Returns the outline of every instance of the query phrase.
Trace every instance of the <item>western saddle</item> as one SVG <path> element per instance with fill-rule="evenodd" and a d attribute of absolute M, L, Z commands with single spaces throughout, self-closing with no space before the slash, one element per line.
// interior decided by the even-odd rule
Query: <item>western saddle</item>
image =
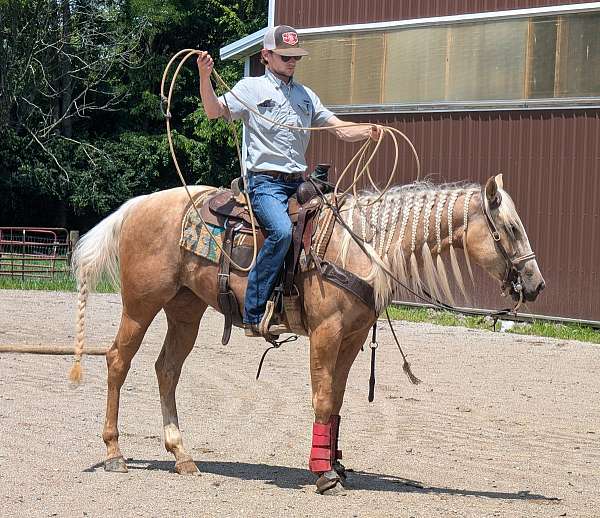
<path fill-rule="evenodd" d="M 223 251 L 220 255 L 218 277 L 218 303 L 225 319 L 222 343 L 227 344 L 230 338 L 232 325 L 243 326 L 239 302 L 230 287 L 230 271 L 238 266 L 246 269 L 250 265 L 253 253 L 252 234 L 252 223 L 249 210 L 244 196 L 240 194 L 235 180 L 231 189 L 220 190 L 205 201 L 200 211 L 201 218 L 207 224 L 225 229 L 223 240 Z M 294 279 L 302 248 L 309 255 L 313 232 L 315 228 L 314 219 L 323 204 L 313 184 L 307 181 L 301 184 L 296 195 L 288 201 L 288 212 L 293 225 L 292 242 L 285 261 L 282 282 L 275 290 L 267 306 L 265 317 L 259 327 L 261 334 L 266 338 L 273 338 L 268 328 L 275 320 L 287 324 L 289 331 L 298 334 L 307 334 L 302 320 L 301 304 L 298 294 L 298 290 L 294 288 Z M 262 246 L 266 237 L 259 221 L 255 219 L 258 249 Z"/>
<path fill-rule="evenodd" d="M 335 222 L 333 216 L 320 232 L 318 247 L 313 251 L 312 241 L 317 225 L 318 216 L 325 202 L 335 217 L 335 212 L 319 193 L 315 184 L 321 189 L 319 178 L 312 176 L 300 185 L 295 196 L 289 199 L 288 210 L 293 226 L 292 243 L 286 257 L 280 284 L 276 287 L 267 304 L 265 315 L 259 327 L 260 334 L 271 343 L 278 337 L 268 330 L 273 322 L 285 325 L 291 334 L 308 335 L 303 318 L 299 290 L 293 285 L 303 249 L 309 266 L 311 260 L 319 277 L 351 293 L 364 304 L 376 310 L 373 289 L 366 281 L 352 273 L 330 262 L 323 259 Z M 217 227 L 224 228 L 223 249 L 225 253 L 220 253 L 218 277 L 218 304 L 225 318 L 222 340 L 223 346 L 229 342 L 232 325 L 243 326 L 239 302 L 230 287 L 230 271 L 238 266 L 242 268 L 250 267 L 253 255 L 252 224 L 245 197 L 241 195 L 237 178 L 230 189 L 220 190 L 203 203 L 200 214 L 205 223 Z M 255 219 L 257 234 L 257 248 L 261 247 L 266 237 L 260 223 Z M 326 173 L 327 166 L 318 166 L 316 172 L 322 167 L 320 174 Z"/>

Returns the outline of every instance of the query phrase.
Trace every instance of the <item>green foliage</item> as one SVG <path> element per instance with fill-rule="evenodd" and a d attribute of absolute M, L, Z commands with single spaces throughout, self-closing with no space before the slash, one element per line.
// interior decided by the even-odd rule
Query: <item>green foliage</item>
<path fill-rule="evenodd" d="M 518 324 L 507 332 L 511 333 L 540 336 L 570 340 L 576 340 L 600 344 L 600 330 L 595 329 L 587 326 L 576 324 L 557 324 L 539 321 L 535 321 L 530 324 Z"/>
<path fill-rule="evenodd" d="M 168 148 L 164 120 L 159 108 L 160 79 L 167 62 L 181 48 L 200 48 L 210 51 L 220 73 L 231 86 L 242 76 L 242 63 L 221 63 L 218 57 L 220 47 L 266 26 L 267 0 L 132 0 L 85 2 L 25 0 L 0 3 L 0 19 L 6 21 L 0 33 L 5 44 L 0 46 L 0 129 L 0 224 L 8 225 L 66 226 L 84 231 L 129 198 L 141 194 L 180 185 Z M 188 183 L 226 185 L 240 172 L 231 127 L 223 121 L 210 121 L 205 118 L 198 94 L 198 74 L 195 61 L 191 58 L 178 75 L 171 112 L 177 158 Z M 68 102 L 84 91 L 77 108 Z M 41 41 L 62 43 L 40 48 Z"/>

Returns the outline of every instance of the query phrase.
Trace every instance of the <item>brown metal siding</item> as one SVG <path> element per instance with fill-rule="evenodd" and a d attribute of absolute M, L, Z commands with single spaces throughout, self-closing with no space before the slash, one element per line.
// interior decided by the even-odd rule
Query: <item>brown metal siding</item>
<path fill-rule="evenodd" d="M 360 23 L 367 23 L 442 16 L 457 15 L 471 13 L 530 8 L 581 3 L 575 0 L 454 0 L 340 0 L 275 0 L 275 23 L 292 25 L 297 28 L 319 27 Z"/>
<path fill-rule="evenodd" d="M 467 180 L 482 183 L 490 176 L 503 172 L 505 188 L 512 196 L 525 226 L 548 287 L 536 302 L 524 308 L 524 312 L 565 317 L 600 320 L 600 110 L 526 111 L 443 113 L 408 115 L 379 115 L 344 117 L 349 120 L 367 120 L 399 128 L 412 139 L 420 155 L 424 172 L 435 182 Z M 357 149 L 357 145 L 340 142 L 328 134 L 320 132 L 314 136 L 309 149 L 308 159 L 311 166 L 319 162 L 331 162 L 340 171 Z M 498 288 L 487 276 L 478 273 L 475 306 L 490 308 L 506 307 L 509 302 L 497 296 Z M 413 181 L 416 171 L 411 156 L 405 148 L 400 166 L 401 176 L 396 183 Z M 392 168 L 393 153 L 391 148 L 386 148 L 373 167 L 381 183 L 386 172 Z"/>

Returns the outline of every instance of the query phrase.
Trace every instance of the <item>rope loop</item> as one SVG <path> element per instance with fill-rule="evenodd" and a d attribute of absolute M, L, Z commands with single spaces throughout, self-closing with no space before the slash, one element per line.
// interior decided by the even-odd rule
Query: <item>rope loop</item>
<path fill-rule="evenodd" d="M 416 181 L 421 177 L 421 167 L 419 157 L 414 146 L 408 137 L 398 129 L 379 125 L 381 131 L 378 141 L 374 143 L 371 138 L 367 139 L 339 176 L 333 191 L 333 198 L 337 206 L 338 197 L 347 196 L 351 190 L 357 200 L 357 184 L 364 174 L 379 196 L 367 205 L 375 204 L 384 196 L 392 183 L 399 161 L 398 137 L 404 138 L 416 161 L 417 171 Z M 202 225 L 221 253 L 225 255 L 234 267 L 240 271 L 247 272 L 251 270 L 255 263 L 258 249 L 257 242 L 257 226 L 255 217 L 248 194 L 247 177 L 244 167 L 237 132 L 233 121 L 229 121 L 234 138 L 244 186 L 244 194 L 250 215 L 253 238 L 253 256 L 250 265 L 245 268 L 237 264 L 225 251 L 201 216 L 200 211 L 189 189 L 181 171 L 175 152 L 172 136 L 171 125 L 172 114 L 170 110 L 175 83 L 182 66 L 191 56 L 200 55 L 202 51 L 195 49 L 183 49 L 176 53 L 170 60 L 164 70 L 161 82 L 160 97 L 160 110 L 165 118 L 167 135 L 171 155 L 179 178 Z M 394 145 L 395 155 L 393 167 L 385 186 L 382 191 L 376 186 L 371 176 L 369 167 L 380 147 L 385 136 L 390 137 Z M 278 122 L 268 118 L 235 94 L 213 67 L 212 74 L 217 85 L 221 87 L 251 112 L 274 125 L 294 131 L 321 131 L 331 129 L 330 127 L 309 127 L 295 126 Z M 341 192 L 340 186 L 344 177 L 356 161 L 356 168 L 351 186 Z M 169 72 L 177 59 L 180 59 L 171 79 L 167 95 L 165 95 L 165 86 Z M 355 126 L 355 122 L 336 127 L 339 128 Z"/>

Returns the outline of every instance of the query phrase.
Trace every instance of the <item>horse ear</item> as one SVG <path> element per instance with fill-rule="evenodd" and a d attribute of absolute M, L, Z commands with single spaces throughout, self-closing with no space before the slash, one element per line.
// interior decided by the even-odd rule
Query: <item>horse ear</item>
<path fill-rule="evenodd" d="M 497 193 L 498 189 L 498 186 L 494 177 L 491 177 L 487 180 L 485 190 L 487 199 L 491 202 L 495 197 Z"/>
<path fill-rule="evenodd" d="M 500 174 L 496 175 L 495 178 L 496 183 L 499 189 L 503 189 L 503 176 L 501 172 Z"/>
<path fill-rule="evenodd" d="M 501 202 L 501 196 L 499 190 L 499 186 L 497 182 L 497 178 L 491 177 L 486 183 L 485 191 L 488 204 L 491 209 L 497 208 Z M 503 181 L 500 177 L 500 183 Z"/>

